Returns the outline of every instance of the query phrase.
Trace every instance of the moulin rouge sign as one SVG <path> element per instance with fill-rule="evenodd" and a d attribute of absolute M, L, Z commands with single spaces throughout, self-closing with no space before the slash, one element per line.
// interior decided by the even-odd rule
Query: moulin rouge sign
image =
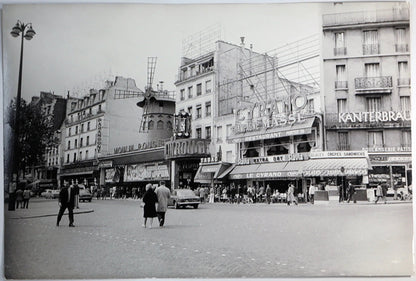
<path fill-rule="evenodd" d="M 366 123 L 371 122 L 369 123 L 392 122 L 402 122 L 411 120 L 410 112 L 383 111 L 384 112 L 365 112 L 343 113 L 338 113 L 338 121 L 341 123 Z"/>

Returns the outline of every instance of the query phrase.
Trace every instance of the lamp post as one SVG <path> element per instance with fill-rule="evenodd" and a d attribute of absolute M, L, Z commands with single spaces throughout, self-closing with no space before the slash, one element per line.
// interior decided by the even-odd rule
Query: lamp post
<path fill-rule="evenodd" d="M 21 89 L 22 79 L 23 48 L 24 39 L 31 40 L 34 36 L 36 34 L 32 27 L 32 23 L 24 24 L 18 20 L 16 24 L 12 29 L 11 34 L 13 37 L 17 37 L 21 36 L 21 45 L 20 60 L 19 71 L 18 86 L 16 102 L 16 112 L 15 116 L 14 133 L 14 144 L 13 148 L 14 150 L 12 158 L 13 167 L 12 172 L 12 180 L 15 176 L 15 186 L 10 191 L 8 210 L 15 211 L 15 196 L 14 191 L 18 188 L 19 158 L 18 156 L 19 152 L 18 143 L 19 145 L 18 135 L 19 137 L 20 117 Z"/>

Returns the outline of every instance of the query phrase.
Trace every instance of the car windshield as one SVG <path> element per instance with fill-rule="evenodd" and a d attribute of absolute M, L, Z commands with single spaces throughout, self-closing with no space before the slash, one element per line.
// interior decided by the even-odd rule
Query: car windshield
<path fill-rule="evenodd" d="M 191 196 L 191 197 L 195 196 L 195 194 L 192 190 L 188 190 L 187 189 L 183 190 L 177 190 L 177 195 L 180 196 Z"/>

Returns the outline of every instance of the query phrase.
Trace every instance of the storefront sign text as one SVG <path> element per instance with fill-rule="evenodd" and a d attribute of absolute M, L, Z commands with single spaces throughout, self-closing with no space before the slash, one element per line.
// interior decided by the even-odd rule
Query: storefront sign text
<path fill-rule="evenodd" d="M 96 150 L 97 148 L 97 153 L 99 153 L 101 152 L 102 140 L 102 118 L 98 118 L 97 121 L 97 145 Z"/>
<path fill-rule="evenodd" d="M 98 165 L 99 168 L 111 168 L 113 166 L 113 162 L 110 160 L 108 161 L 100 161 Z"/>
<path fill-rule="evenodd" d="M 301 161 L 306 160 L 309 158 L 307 154 L 295 153 L 297 154 L 292 154 L 278 155 L 272 156 L 260 157 L 244 158 L 239 160 L 238 164 L 243 165 L 253 164 L 268 163 L 280 162 L 295 161 Z"/>
<path fill-rule="evenodd" d="M 397 122 L 410 121 L 410 112 L 403 112 L 387 111 L 382 112 L 365 112 L 343 113 L 338 113 L 339 121 L 341 123 L 366 123 L 371 122 L 369 123 L 388 122 Z"/>
<path fill-rule="evenodd" d="M 310 158 L 328 158 L 347 157 L 366 157 L 368 156 L 367 151 L 322 151 L 318 152 L 310 152 Z"/>
<path fill-rule="evenodd" d="M 233 174 L 229 175 L 230 180 L 231 179 L 247 179 L 266 178 L 280 178 L 293 177 L 297 177 L 301 176 L 301 172 L 299 171 L 279 171 L 277 172 L 263 172 L 251 173 Z"/>
<path fill-rule="evenodd" d="M 410 152 L 412 151 L 410 146 L 399 146 L 397 147 L 373 147 L 363 148 L 363 150 L 365 150 L 369 152 Z"/>
<path fill-rule="evenodd" d="M 138 164 L 136 165 L 126 165 L 124 177 L 124 181 L 129 182 L 135 181 L 154 180 L 169 180 L 169 174 L 167 165 L 163 164 L 155 165 L 150 165 Z"/>
<path fill-rule="evenodd" d="M 183 157 L 196 156 L 202 156 L 204 157 L 210 154 L 209 144 L 210 146 L 210 140 L 200 139 L 180 139 L 178 140 L 170 141 L 165 144 L 165 155 L 166 159 L 179 158 Z"/>

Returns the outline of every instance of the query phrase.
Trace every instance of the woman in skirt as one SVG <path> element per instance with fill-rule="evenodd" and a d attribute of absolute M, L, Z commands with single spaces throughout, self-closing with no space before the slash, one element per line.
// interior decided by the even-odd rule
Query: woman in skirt
<path fill-rule="evenodd" d="M 144 212 L 143 216 L 144 218 L 144 222 L 143 227 L 147 228 L 146 227 L 147 223 L 147 218 L 150 218 L 150 224 L 149 228 L 152 228 L 153 220 L 154 217 L 157 217 L 156 208 L 156 204 L 158 201 L 156 193 L 155 193 L 151 184 L 147 184 L 146 187 L 146 191 L 143 197 L 144 208 L 143 206 Z"/>

